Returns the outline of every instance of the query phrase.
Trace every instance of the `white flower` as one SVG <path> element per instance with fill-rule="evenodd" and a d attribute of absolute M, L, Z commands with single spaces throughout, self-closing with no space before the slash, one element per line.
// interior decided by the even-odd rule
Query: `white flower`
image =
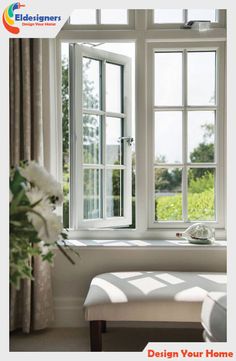
<path fill-rule="evenodd" d="M 27 166 L 23 168 L 20 168 L 20 172 L 23 177 L 24 177 L 31 183 L 50 196 L 54 196 L 57 200 L 57 203 L 60 204 L 63 200 L 63 195 L 60 183 L 57 182 L 52 175 L 48 173 L 45 169 L 36 163 L 37 162 L 31 161 Z"/>
<path fill-rule="evenodd" d="M 39 214 L 37 214 L 32 212 L 28 212 L 27 215 L 28 219 L 32 224 L 37 232 L 37 235 L 39 239 L 48 243 L 52 243 L 60 239 L 60 234 L 63 230 L 63 226 L 62 224 L 61 217 L 52 212 L 52 210 L 46 205 L 48 204 L 42 204 L 38 203 L 40 204 L 36 206 L 32 209 Z"/>
<path fill-rule="evenodd" d="M 41 190 L 36 187 L 32 187 L 34 188 L 30 188 L 26 191 L 26 195 L 31 205 L 32 205 L 40 201 L 41 207 L 43 203 L 44 204 L 49 206 L 50 204 L 50 202 L 47 195 Z"/>
<path fill-rule="evenodd" d="M 49 235 L 48 237 L 48 241 L 50 242 L 54 242 L 58 240 L 60 235 L 61 234 L 63 230 L 63 226 L 61 218 L 61 216 L 54 214 L 56 213 L 51 213 L 51 214 L 47 220 L 48 230 Z"/>

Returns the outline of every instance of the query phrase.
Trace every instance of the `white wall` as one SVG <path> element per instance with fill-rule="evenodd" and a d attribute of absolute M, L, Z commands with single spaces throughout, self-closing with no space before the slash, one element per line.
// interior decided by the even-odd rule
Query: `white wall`
<path fill-rule="evenodd" d="M 209 247 L 182 248 L 180 245 L 179 248 L 173 247 L 173 249 L 167 248 L 150 247 L 144 248 L 124 248 L 112 249 L 104 247 L 99 248 L 85 247 L 79 248 L 80 258 L 76 259 L 76 266 L 71 265 L 57 250 L 53 270 L 53 286 L 55 310 L 55 327 L 77 327 L 88 326 L 84 320 L 83 309 L 83 303 L 87 293 L 91 279 L 98 274 L 106 272 L 141 270 L 168 270 L 191 271 L 213 271 L 226 272 L 226 251 L 225 247 L 213 249 Z"/>

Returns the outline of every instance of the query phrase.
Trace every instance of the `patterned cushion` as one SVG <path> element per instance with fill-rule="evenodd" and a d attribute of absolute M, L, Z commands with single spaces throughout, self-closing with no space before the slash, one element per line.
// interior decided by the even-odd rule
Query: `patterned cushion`
<path fill-rule="evenodd" d="M 208 293 L 213 291 L 226 292 L 226 276 L 224 273 L 202 272 L 179 272 L 157 271 L 138 271 L 136 272 L 122 272 L 104 273 L 93 278 L 84 304 L 86 320 L 129 321 L 158 321 L 181 322 L 201 322 L 201 309 L 203 300 Z"/>

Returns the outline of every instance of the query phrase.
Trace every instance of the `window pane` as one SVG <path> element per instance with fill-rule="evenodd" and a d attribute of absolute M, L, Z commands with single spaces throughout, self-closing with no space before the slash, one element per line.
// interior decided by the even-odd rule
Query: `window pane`
<path fill-rule="evenodd" d="M 95 109 L 99 109 L 100 107 L 100 61 L 89 58 L 84 57 L 83 60 L 83 107 L 86 108 Z"/>
<path fill-rule="evenodd" d="M 171 168 L 167 169 L 163 168 L 156 168 L 155 171 L 155 221 L 182 221 L 182 170 L 179 168 Z"/>
<path fill-rule="evenodd" d="M 96 169 L 84 169 L 84 219 L 96 219 L 101 217 L 100 210 L 100 204 L 101 206 L 100 197 L 100 170 Z"/>
<path fill-rule="evenodd" d="M 154 10 L 154 23 L 182 23 L 183 21 L 183 9 L 158 9 Z"/>
<path fill-rule="evenodd" d="M 192 221 L 198 220 L 211 221 L 215 221 L 215 169 L 211 168 L 191 168 L 188 172 L 188 219 Z"/>
<path fill-rule="evenodd" d="M 76 9 L 78 10 L 74 10 L 70 17 L 70 24 L 76 24 L 80 25 L 87 24 L 96 24 L 96 10 L 94 9 Z"/>
<path fill-rule="evenodd" d="M 106 205 L 107 217 L 122 216 L 123 216 L 123 170 L 115 169 L 113 170 L 107 170 L 106 173 Z"/>
<path fill-rule="evenodd" d="M 100 150 L 101 146 L 100 144 L 101 130 L 101 121 L 99 116 L 84 114 L 83 117 L 83 163 L 92 164 L 97 164 L 101 162 L 101 154 Z"/>
<path fill-rule="evenodd" d="M 122 66 L 109 63 L 106 63 L 106 111 L 121 113 L 121 86 L 122 76 L 121 67 Z"/>
<path fill-rule="evenodd" d="M 188 105 L 214 105 L 216 102 L 216 95 L 215 97 L 216 89 L 215 83 L 216 73 L 216 67 L 215 65 L 216 61 L 216 57 L 215 51 L 210 52 L 188 52 Z"/>
<path fill-rule="evenodd" d="M 155 163 L 178 163 L 182 162 L 182 112 L 178 111 L 155 112 Z"/>
<path fill-rule="evenodd" d="M 215 156 L 214 157 L 215 149 L 215 145 L 214 147 L 215 139 L 215 111 L 195 111 L 197 112 L 189 111 L 188 114 L 188 161 L 195 162 L 204 162 L 208 163 L 210 162 L 214 162 Z"/>
<path fill-rule="evenodd" d="M 119 138 L 122 136 L 122 120 L 119 118 L 114 118 L 108 117 L 106 120 L 106 163 L 114 165 L 121 164 L 122 153 L 122 149 L 123 147 L 121 142 Z"/>
<path fill-rule="evenodd" d="M 101 23 L 104 24 L 127 24 L 128 22 L 127 10 L 125 9 L 101 9 Z"/>
<path fill-rule="evenodd" d="M 170 52 L 166 53 L 156 53 L 155 56 L 155 105 L 161 106 L 168 105 L 182 105 L 182 53 L 178 52 L 173 53 Z"/>
<path fill-rule="evenodd" d="M 215 22 L 216 20 L 216 10 L 214 9 L 188 9 L 188 21 L 193 20 L 208 20 L 212 22 Z"/>

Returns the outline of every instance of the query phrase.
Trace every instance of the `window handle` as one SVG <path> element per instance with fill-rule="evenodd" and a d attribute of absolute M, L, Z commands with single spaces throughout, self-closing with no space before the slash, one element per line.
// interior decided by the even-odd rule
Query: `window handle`
<path fill-rule="evenodd" d="M 118 138 L 120 142 L 125 141 L 127 141 L 128 145 L 131 146 L 132 146 L 133 142 L 134 142 L 134 138 L 129 136 L 125 137 L 120 137 Z"/>

